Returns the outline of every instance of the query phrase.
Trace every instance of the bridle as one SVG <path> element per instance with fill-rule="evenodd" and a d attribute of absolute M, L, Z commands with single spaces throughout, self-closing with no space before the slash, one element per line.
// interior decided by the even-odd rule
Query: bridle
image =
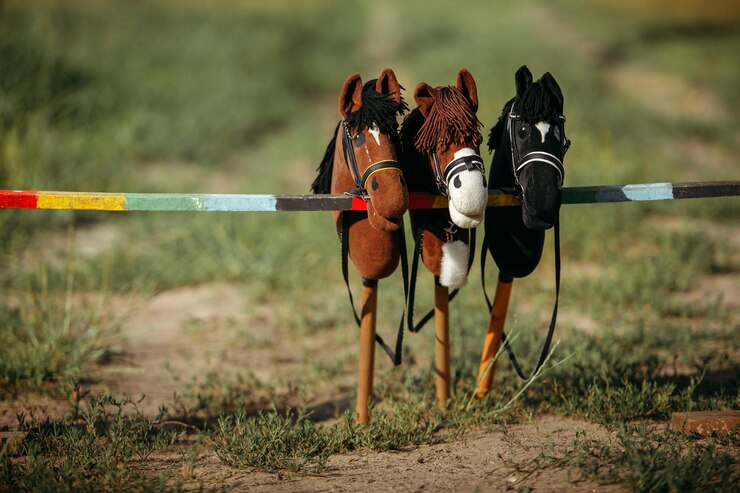
<path fill-rule="evenodd" d="M 395 169 L 402 173 L 400 165 L 397 161 L 391 160 L 384 160 L 371 164 L 361 175 L 356 159 L 351 139 L 349 127 L 345 119 L 342 123 L 342 137 L 344 156 L 355 184 L 355 189 L 345 192 L 348 195 L 359 198 L 366 202 L 370 199 L 367 189 L 367 183 L 371 176 L 378 172 L 389 169 Z"/>
<path fill-rule="evenodd" d="M 561 158 L 547 152 L 541 151 L 532 151 L 520 157 L 517 145 L 515 132 L 516 126 L 514 123 L 523 119 L 520 116 L 513 113 L 513 108 L 517 101 L 513 101 L 507 117 L 507 130 L 510 140 L 512 169 L 514 180 L 514 195 L 521 201 L 525 195 L 519 179 L 519 174 L 526 166 L 535 162 L 540 162 L 545 163 L 555 168 L 558 173 L 559 178 L 558 183 L 558 189 L 562 190 L 564 178 L 564 168 L 562 160 L 570 146 L 571 142 L 565 135 L 565 131 L 564 124 L 566 119 L 563 115 L 559 115 L 557 124 L 561 131 L 563 145 Z"/>
<path fill-rule="evenodd" d="M 485 167 L 482 159 L 478 154 L 474 154 L 460 157 L 449 162 L 446 167 L 443 174 L 441 170 L 436 152 L 432 151 L 430 155 L 430 160 L 435 179 L 435 182 L 439 193 L 445 197 L 448 197 L 449 191 L 449 183 L 455 176 L 464 171 L 469 171 L 478 170 L 484 175 L 484 187 L 485 185 Z"/>
<path fill-rule="evenodd" d="M 342 140 L 344 157 L 355 184 L 355 189 L 345 192 L 345 194 L 358 198 L 366 202 L 370 200 L 367 188 L 367 183 L 371 176 L 378 172 L 389 169 L 397 169 L 402 176 L 402 170 L 399 163 L 393 160 L 383 160 L 372 164 L 361 174 L 356 160 L 349 128 L 348 122 L 344 119 L 341 123 Z M 341 213 L 341 225 L 340 236 L 343 278 L 347 289 L 350 303 L 356 323 L 361 327 L 361 319 L 356 310 L 352 293 L 349 282 L 348 266 L 349 250 L 350 213 L 346 211 Z M 377 332 L 374 340 L 385 350 L 395 367 L 402 363 L 403 331 L 406 314 L 405 303 L 397 332 L 395 349 L 391 348 Z M 400 228 L 396 233 L 399 244 L 404 294 L 404 303 L 408 297 L 408 265 L 404 227 L 402 219 Z M 363 286 L 370 287 L 377 286 L 377 280 L 363 278 Z"/>

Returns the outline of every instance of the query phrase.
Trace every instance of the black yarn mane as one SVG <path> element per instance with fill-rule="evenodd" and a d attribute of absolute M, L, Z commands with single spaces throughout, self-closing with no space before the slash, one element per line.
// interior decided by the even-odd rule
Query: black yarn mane
<path fill-rule="evenodd" d="M 362 106 L 357 110 L 347 115 L 345 120 L 350 128 L 360 130 L 376 124 L 381 133 L 390 135 L 393 141 L 398 142 L 398 128 L 397 115 L 402 115 L 409 109 L 401 95 L 399 104 L 388 95 L 379 93 L 375 89 L 377 78 L 363 84 L 362 99 Z M 337 137 L 339 128 L 342 122 L 340 121 L 335 130 L 332 138 L 328 145 L 323 158 L 317 169 L 318 174 L 311 186 L 311 191 L 315 194 L 325 194 L 330 193 Z"/>
<path fill-rule="evenodd" d="M 425 172 L 426 158 L 416 147 L 416 136 L 424 123 L 425 119 L 418 107 L 416 108 L 405 117 L 401 126 L 400 133 L 401 152 L 402 156 L 401 163 L 403 174 L 408 186 L 409 190 L 418 191 L 431 191 L 437 188 L 431 173 Z"/>
<path fill-rule="evenodd" d="M 496 125 L 491 129 L 487 144 L 490 152 L 496 148 L 500 143 L 509 113 L 513 104 L 513 113 L 520 116 L 528 123 L 533 124 L 542 121 L 554 124 L 558 122 L 558 118 L 563 114 L 563 103 L 560 95 L 556 94 L 553 84 L 558 85 L 548 72 L 541 79 L 529 85 L 521 96 L 513 98 L 506 103 Z"/>

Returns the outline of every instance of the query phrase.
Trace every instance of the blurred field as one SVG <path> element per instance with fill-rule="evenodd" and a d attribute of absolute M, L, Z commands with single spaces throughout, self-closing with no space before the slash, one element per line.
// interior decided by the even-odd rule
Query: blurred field
<path fill-rule="evenodd" d="M 434 482 L 427 466 L 388 479 L 395 458 L 369 451 L 446 442 L 455 455 L 460 434 L 497 441 L 505 458 L 488 457 L 477 470 L 450 476 L 461 489 L 548 488 L 548 475 L 556 471 L 560 487 L 669 491 L 737 486 L 738 436 L 700 441 L 662 431 L 671 411 L 740 408 L 740 198 L 649 204 L 570 206 L 562 209 L 563 273 L 558 351 L 552 361 L 569 360 L 546 374 L 505 412 L 499 408 L 522 386 L 503 360 L 491 401 L 469 403 L 487 319 L 478 270 L 451 309 L 454 399 L 448 414 L 434 409 L 431 330 L 407 337 L 406 364 L 395 369 L 381 356 L 376 363 L 377 426 L 358 430 L 343 412 L 352 408 L 357 342 L 339 267 L 339 247 L 329 214 L 122 214 L 20 211 L 0 212 L 0 429 L 29 433 L 20 449 L 2 444 L 0 482 L 13 489 L 167 489 L 181 486 L 279 488 L 282 473 L 294 479 L 282 488 L 313 490 L 322 487 L 290 472 L 246 474 L 253 469 L 331 471 L 320 479 L 339 489 L 370 489 L 373 484 L 341 482 L 357 453 L 393 489 Z M 411 105 L 416 84 L 448 85 L 463 65 L 475 76 L 481 103 L 479 117 L 488 133 L 513 91 L 513 72 L 525 62 L 536 76 L 550 70 L 563 88 L 571 147 L 566 164 L 566 185 L 739 179 L 740 125 L 740 11 L 732 1 L 617 2 L 471 1 L 453 8 L 442 2 L 208 2 L 4 1 L 0 1 L 0 188 L 127 192 L 306 193 L 338 117 L 335 100 L 347 74 L 357 70 L 367 81 L 387 66 L 393 68 Z M 507 325 L 527 366 L 532 365 L 554 295 L 551 247 L 534 276 L 516 284 Z M 381 283 L 379 331 L 389 334 L 402 307 L 400 275 Z M 529 419 L 556 419 L 547 440 L 531 443 Z M 431 277 L 424 274 L 419 281 L 419 313 L 433 302 Z M 100 397 L 111 392 L 116 399 L 146 395 L 137 405 Z"/>

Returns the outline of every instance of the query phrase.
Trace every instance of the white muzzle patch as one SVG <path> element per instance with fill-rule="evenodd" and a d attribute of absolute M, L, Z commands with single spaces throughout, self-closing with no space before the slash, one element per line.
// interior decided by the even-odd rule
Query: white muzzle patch
<path fill-rule="evenodd" d="M 458 240 L 442 244 L 442 254 L 441 267 L 439 281 L 442 286 L 453 288 L 460 288 L 466 284 L 468 277 L 467 266 L 470 250 L 468 245 L 461 241 Z"/>
<path fill-rule="evenodd" d="M 463 171 L 454 177 L 448 185 L 449 207 L 450 217 L 457 226 L 463 228 L 474 228 L 482 221 L 488 199 L 488 191 L 484 184 L 483 174 L 477 170 Z M 469 148 L 463 148 L 455 153 L 454 159 L 476 154 L 474 150 Z M 456 183 L 460 184 L 459 188 Z"/>

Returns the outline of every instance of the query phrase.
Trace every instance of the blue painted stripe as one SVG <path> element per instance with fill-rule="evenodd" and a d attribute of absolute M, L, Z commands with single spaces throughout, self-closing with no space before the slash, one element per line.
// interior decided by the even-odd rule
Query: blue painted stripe
<path fill-rule="evenodd" d="M 260 211 L 271 212 L 276 211 L 276 199 L 275 195 L 241 195 L 219 194 L 212 194 L 201 197 L 203 210 L 212 211 L 242 211 L 255 212 Z"/>
<path fill-rule="evenodd" d="M 632 201 L 672 200 L 674 198 L 673 193 L 673 188 L 671 183 L 654 183 L 652 184 L 626 185 L 622 188 L 622 191 L 627 198 Z"/>

